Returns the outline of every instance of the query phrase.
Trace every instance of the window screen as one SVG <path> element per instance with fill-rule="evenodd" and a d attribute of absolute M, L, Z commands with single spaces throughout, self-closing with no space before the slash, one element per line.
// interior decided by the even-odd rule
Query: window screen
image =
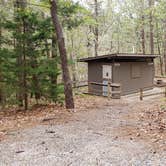
<path fill-rule="evenodd" d="M 141 77 L 141 69 L 140 65 L 132 64 L 131 67 L 131 77 L 133 78 L 137 78 Z"/>

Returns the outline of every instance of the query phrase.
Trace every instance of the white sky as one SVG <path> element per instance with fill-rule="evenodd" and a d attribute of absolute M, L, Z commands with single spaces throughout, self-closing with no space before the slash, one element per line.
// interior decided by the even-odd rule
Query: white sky
<path fill-rule="evenodd" d="M 75 2 L 79 2 L 81 4 L 85 4 L 85 1 L 87 0 L 72 0 Z"/>
<path fill-rule="evenodd" d="M 72 0 L 75 2 L 84 2 L 86 0 Z"/>

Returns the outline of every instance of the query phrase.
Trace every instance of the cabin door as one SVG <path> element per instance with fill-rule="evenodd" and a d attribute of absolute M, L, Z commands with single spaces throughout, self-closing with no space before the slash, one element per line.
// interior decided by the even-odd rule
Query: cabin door
<path fill-rule="evenodd" d="M 111 83 L 112 81 L 112 66 L 110 65 L 103 65 L 103 83 L 104 85 L 108 85 L 109 80 Z M 102 90 L 103 88 L 103 96 L 107 96 L 108 94 L 108 87 L 107 86 L 103 86 Z"/>

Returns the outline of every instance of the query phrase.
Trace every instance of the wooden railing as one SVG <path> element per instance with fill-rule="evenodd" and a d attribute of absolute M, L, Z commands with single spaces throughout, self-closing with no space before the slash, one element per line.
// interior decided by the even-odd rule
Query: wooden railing
<path fill-rule="evenodd" d="M 109 80 L 108 84 L 104 84 L 99 82 L 93 82 L 83 81 L 79 81 L 81 82 L 76 82 L 74 86 L 73 84 L 73 88 L 78 89 L 83 89 L 83 93 L 82 91 L 81 93 L 93 95 L 103 96 L 103 93 L 106 93 L 106 96 L 104 97 L 113 98 L 116 96 L 116 95 L 120 97 L 116 97 L 119 98 L 121 97 L 121 84 L 119 83 L 111 83 Z M 163 84 L 154 84 L 154 85 L 142 88 L 140 88 L 139 93 L 139 97 L 141 101 L 146 97 L 155 95 L 164 94 L 165 98 L 166 96 L 166 83 L 161 83 Z M 148 90 L 149 89 L 155 88 L 153 87 L 163 88 L 165 89 L 161 92 L 146 93 L 144 92 Z M 103 86 L 104 87 L 107 87 L 107 91 L 103 91 Z M 86 92 L 87 90 L 83 87 L 88 87 L 88 92 Z M 99 87 L 97 86 L 102 87 L 102 90 L 101 88 L 97 88 Z M 117 88 L 118 88 L 118 90 L 114 90 Z M 96 88 L 95 86 L 96 84 Z"/>
<path fill-rule="evenodd" d="M 161 78 L 159 79 L 166 78 L 166 76 L 162 76 L 156 75 L 155 78 Z"/>
<path fill-rule="evenodd" d="M 78 90 L 80 94 L 80 89 L 82 89 L 84 94 L 97 95 L 103 96 L 103 87 L 107 87 L 107 91 L 104 93 L 107 93 L 107 96 L 106 97 L 110 98 L 112 97 L 113 99 L 113 94 L 115 97 L 115 95 L 119 96 L 120 99 L 121 93 L 121 85 L 118 83 L 111 83 L 109 80 L 108 84 L 104 84 L 99 82 L 91 82 L 85 81 L 82 81 L 78 82 L 72 82 L 73 84 L 73 88 L 77 90 L 78 93 Z M 116 90 L 112 90 L 114 91 L 110 90 L 113 88 L 116 89 L 116 88 L 120 89 L 118 91 Z M 85 87 L 88 87 L 88 91 L 87 93 Z M 98 88 L 99 87 L 97 86 L 102 87 L 102 91 L 101 88 Z M 97 88 L 95 87 L 96 85 L 97 87 Z"/>
<path fill-rule="evenodd" d="M 166 84 L 165 84 L 158 86 L 159 85 L 155 85 L 148 87 L 140 88 L 140 100 L 142 101 L 144 97 L 149 97 L 150 96 L 164 94 L 164 97 L 166 97 Z M 153 87 L 164 88 L 164 91 L 160 92 L 158 92 L 147 94 L 143 93 L 148 89 L 151 88 L 155 88 Z"/>
<path fill-rule="evenodd" d="M 72 84 L 73 88 L 77 88 L 86 87 L 88 86 L 88 81 L 72 81 Z"/>
<path fill-rule="evenodd" d="M 89 86 L 89 92 L 88 92 L 89 94 L 98 95 L 103 95 L 103 93 L 107 93 L 106 97 L 111 98 L 111 97 L 114 98 L 120 98 L 121 96 L 121 84 L 117 83 L 111 83 L 109 80 L 108 84 L 105 84 L 97 82 L 88 82 Z M 92 86 L 95 85 L 103 87 L 107 87 L 107 91 L 103 91 L 103 88 L 102 90 L 96 89 Z M 116 90 L 111 90 L 112 88 L 116 88 L 120 89 L 118 91 Z M 114 97 L 117 95 L 119 97 Z"/>

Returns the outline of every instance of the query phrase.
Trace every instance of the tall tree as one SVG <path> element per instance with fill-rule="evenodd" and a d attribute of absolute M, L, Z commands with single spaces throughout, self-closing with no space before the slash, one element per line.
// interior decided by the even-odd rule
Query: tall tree
<path fill-rule="evenodd" d="M 141 36 L 142 42 L 141 40 L 142 46 L 142 52 L 144 55 L 146 51 L 145 44 L 145 20 L 144 7 L 144 0 L 142 0 L 141 3 L 141 12 L 142 10 L 141 15 L 142 15 L 141 18 Z"/>
<path fill-rule="evenodd" d="M 62 70 L 63 74 L 63 78 L 65 94 L 65 98 L 66 108 L 69 109 L 73 109 L 74 107 L 74 102 L 72 89 L 72 85 L 70 76 L 69 71 L 67 59 L 67 54 L 65 45 L 65 41 L 64 40 L 62 28 L 57 15 L 58 15 L 57 8 L 57 0 L 50 0 L 50 5 L 51 5 L 50 9 L 53 23 L 55 30 L 58 42 L 58 45 L 60 54 Z"/>
<path fill-rule="evenodd" d="M 2 83 L 3 79 L 1 65 L 2 65 L 0 61 L 0 104 L 2 104 L 3 100 L 3 92 Z M 2 16 L 0 16 L 0 51 L 2 47 Z"/>
<path fill-rule="evenodd" d="M 154 0 L 149 0 L 149 7 L 150 11 L 149 18 L 150 34 L 150 53 L 153 54 L 154 54 L 154 27 L 153 23 L 154 25 L 153 18 L 153 14 Z"/>
<path fill-rule="evenodd" d="M 166 73 L 166 19 L 162 22 L 164 22 L 164 40 L 163 44 L 164 50 L 164 57 L 165 61 L 164 59 L 165 63 L 164 61 L 165 65 L 165 75 Z"/>
<path fill-rule="evenodd" d="M 23 96 L 24 98 L 23 94 L 24 90 L 23 85 L 23 58 L 22 41 L 21 37 L 19 36 L 16 40 L 15 38 L 15 42 L 16 44 L 14 46 L 16 51 L 17 57 L 17 64 L 20 69 L 19 71 L 18 69 L 18 83 L 17 94 L 16 94 L 19 104 L 19 106 L 23 106 Z M 23 26 L 22 26 L 20 18 L 18 17 L 20 9 L 23 10 L 24 10 L 25 6 L 25 2 L 24 0 L 20 1 L 19 0 L 15 0 L 14 4 L 15 14 L 14 12 L 15 18 L 16 23 L 17 21 L 17 33 L 21 35 L 22 33 Z"/>
<path fill-rule="evenodd" d="M 18 39 L 17 44 L 17 51 L 18 55 L 17 62 L 18 60 L 18 65 L 20 68 L 18 75 L 19 79 L 19 84 L 18 89 L 19 89 L 18 93 L 19 103 L 20 101 L 20 106 L 24 105 L 25 110 L 27 110 L 28 106 L 28 102 L 27 87 L 27 83 L 26 76 L 27 78 L 26 65 L 26 45 L 25 37 L 28 26 L 26 21 L 24 17 L 19 18 L 18 15 L 21 10 L 22 13 L 26 11 L 25 10 L 27 6 L 27 0 L 21 0 L 23 1 L 16 0 L 15 4 L 16 6 L 16 18 L 19 23 L 18 26 L 18 33 L 23 34 L 23 36 Z"/>
<path fill-rule="evenodd" d="M 99 14 L 98 7 L 99 9 L 99 4 L 98 0 L 94 0 L 95 12 L 95 18 L 96 24 L 94 29 L 95 41 L 95 56 L 98 56 L 98 49 L 99 35 L 98 19 Z"/>
<path fill-rule="evenodd" d="M 50 75 L 51 84 L 50 93 L 53 100 L 55 103 L 57 100 L 57 92 L 56 94 L 57 86 L 57 81 L 58 73 L 54 70 Z M 51 58 L 53 62 L 57 61 L 58 59 L 58 52 L 57 43 L 57 39 L 55 33 L 53 33 L 52 38 L 52 44 L 51 48 L 52 46 L 51 54 Z M 53 63 L 56 70 L 58 68 L 58 64 L 57 63 Z"/>

